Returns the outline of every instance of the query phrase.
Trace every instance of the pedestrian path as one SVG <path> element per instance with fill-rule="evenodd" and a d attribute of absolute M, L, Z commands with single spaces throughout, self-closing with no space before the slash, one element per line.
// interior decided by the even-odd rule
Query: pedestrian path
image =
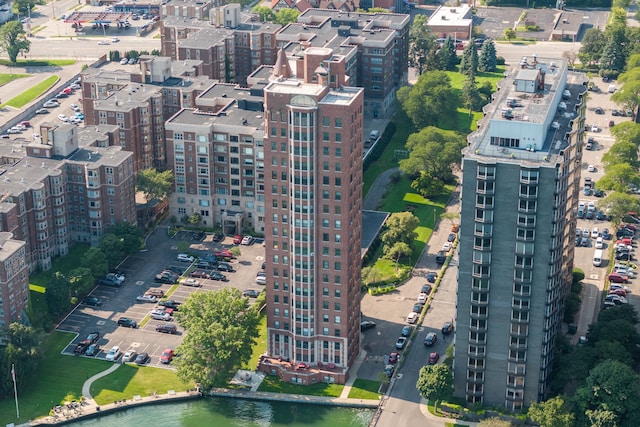
<path fill-rule="evenodd" d="M 121 366 L 121 363 L 114 363 L 113 365 L 104 371 L 98 373 L 87 379 L 83 385 L 82 390 L 82 395 L 87 399 L 93 399 L 93 398 L 90 392 L 90 388 L 93 383 L 94 382 L 99 379 L 110 374 L 116 370 Z"/>
<path fill-rule="evenodd" d="M 366 351 L 361 349 L 355 362 L 352 367 L 350 372 L 352 373 L 346 383 L 341 393 L 340 398 L 346 399 L 349 395 L 352 388 L 353 384 L 357 378 L 357 373 L 362 363 L 365 359 L 367 355 Z"/>

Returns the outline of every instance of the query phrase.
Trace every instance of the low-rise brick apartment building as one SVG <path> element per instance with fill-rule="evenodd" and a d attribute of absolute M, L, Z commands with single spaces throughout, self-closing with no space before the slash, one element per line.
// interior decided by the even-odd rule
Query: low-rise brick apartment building
<path fill-rule="evenodd" d="M 40 129 L 42 137 L 38 142 L 17 139 L 0 147 L 0 178 L 3 192 L 0 204 L 0 230 L 12 233 L 14 239 L 25 242 L 25 261 L 30 271 L 51 269 L 53 258 L 67 254 L 71 241 L 85 242 L 95 246 L 111 225 L 125 221 L 135 223 L 136 217 L 133 165 L 133 154 L 123 150 L 118 146 L 94 146 L 107 144 L 110 139 L 117 139 L 113 127 L 94 128 L 85 130 L 69 124 L 43 124 Z"/>
<path fill-rule="evenodd" d="M 26 245 L 24 241 L 17 240 L 13 238 L 13 234 L 4 230 L 3 224 L 0 221 L 0 328 L 6 328 L 11 323 L 21 319 L 23 311 L 26 311 L 28 300 L 28 269 L 26 259 Z M 3 211 L 8 207 L 1 203 L 0 210 Z M 18 219 L 13 215 L 12 222 Z"/>

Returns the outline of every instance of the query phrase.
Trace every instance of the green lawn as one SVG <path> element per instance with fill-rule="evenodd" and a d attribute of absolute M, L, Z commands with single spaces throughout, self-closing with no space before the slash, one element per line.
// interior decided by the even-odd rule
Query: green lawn
<path fill-rule="evenodd" d="M 251 370 L 251 371 L 255 370 L 259 360 L 260 356 L 265 353 L 267 346 L 267 322 L 266 315 L 263 310 L 260 322 L 258 326 L 258 336 L 256 339 L 256 344 L 254 344 L 253 349 L 252 357 L 248 363 L 243 365 L 241 369 Z"/>
<path fill-rule="evenodd" d="M 89 247 L 88 245 L 79 243 L 74 243 L 70 248 L 68 255 L 56 258 L 53 262 L 51 270 L 30 275 L 30 287 L 32 291 L 35 284 L 45 288 L 52 274 L 58 271 L 66 275 L 72 270 L 78 267 L 80 260 Z"/>
<path fill-rule="evenodd" d="M 51 59 L 50 60 L 44 59 L 31 59 L 25 60 L 21 59 L 17 59 L 16 64 L 12 64 L 8 59 L 0 59 L 0 65 L 20 67 L 51 66 L 57 66 L 59 67 L 72 65 L 76 64 L 77 60 L 67 59 L 59 59 L 55 60 Z"/>
<path fill-rule="evenodd" d="M 145 367 L 129 364 L 124 364 L 112 373 L 94 382 L 91 388 L 91 393 L 98 404 L 104 404 L 111 403 L 117 400 L 126 399 L 132 399 L 135 395 L 146 396 L 153 395 L 154 392 L 161 394 L 167 393 L 168 390 L 183 391 L 195 386 L 183 383 L 179 380 L 175 371 L 167 369 L 149 367 Z"/>
<path fill-rule="evenodd" d="M 64 356 L 60 353 L 74 337 L 74 333 L 54 332 L 46 336 L 42 344 L 42 349 L 44 356 L 31 382 L 18 395 L 19 401 L 20 419 L 15 420 L 15 404 L 13 396 L 0 401 L 0 425 L 4 425 L 12 422 L 18 424 L 29 420 L 48 415 L 50 408 L 67 400 L 80 399 L 82 386 L 86 379 L 108 368 L 110 364 L 102 360 L 80 357 Z"/>
<path fill-rule="evenodd" d="M 11 99 L 3 105 L 7 105 L 11 106 L 15 108 L 21 108 L 29 103 L 41 95 L 59 81 L 59 77 L 55 75 L 49 77 L 41 82 L 32 87 L 27 89 L 19 95 Z"/>
<path fill-rule="evenodd" d="M 32 75 L 28 74 L 0 74 L 0 86 L 2 86 L 14 80 L 21 78 L 29 77 Z"/>
<path fill-rule="evenodd" d="M 345 385 L 320 383 L 309 385 L 298 385 L 285 382 L 276 376 L 268 375 L 262 382 L 257 391 L 291 394 L 308 395 L 334 397 L 339 397 Z"/>
<path fill-rule="evenodd" d="M 376 400 L 380 398 L 380 394 L 378 393 L 381 383 L 377 381 L 362 379 L 359 378 L 355 380 L 351 390 L 347 398 L 362 399 L 367 399 Z"/>

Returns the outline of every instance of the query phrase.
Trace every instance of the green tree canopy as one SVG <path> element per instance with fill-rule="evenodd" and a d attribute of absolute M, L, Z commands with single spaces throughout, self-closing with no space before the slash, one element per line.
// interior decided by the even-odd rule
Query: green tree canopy
<path fill-rule="evenodd" d="M 419 76 L 427 69 L 430 57 L 434 55 L 436 50 L 436 38 L 431 32 L 427 24 L 427 15 L 418 14 L 415 17 L 410 29 L 409 62 L 410 66 L 416 68 Z"/>
<path fill-rule="evenodd" d="M 296 22 L 300 13 L 298 10 L 290 8 L 282 8 L 276 13 L 275 18 L 275 22 L 276 22 L 284 26 L 290 23 Z"/>
<path fill-rule="evenodd" d="M 419 129 L 428 126 L 441 126 L 445 124 L 456 123 L 457 117 L 457 109 L 460 103 L 455 91 L 452 87 L 450 79 L 447 74 L 441 71 L 427 71 L 420 75 L 416 84 L 407 92 L 399 91 L 399 98 L 405 111 L 414 124 Z"/>
<path fill-rule="evenodd" d="M 419 224 L 419 220 L 415 215 L 410 212 L 397 212 L 390 215 L 385 224 L 385 230 L 382 235 L 381 239 L 385 247 L 384 253 L 386 253 L 397 243 L 401 242 L 411 246 L 418 235 L 415 230 Z"/>
<path fill-rule="evenodd" d="M 393 246 L 389 247 L 385 252 L 385 257 L 393 260 L 398 261 L 402 257 L 406 256 L 410 256 L 412 253 L 411 247 L 407 243 L 403 242 L 396 242 Z M 387 246 L 384 247 L 387 249 Z"/>
<path fill-rule="evenodd" d="M 411 134 L 408 139 L 406 146 L 409 152 L 409 157 L 400 161 L 400 169 L 408 175 L 414 177 L 423 171 L 426 176 L 446 183 L 452 179 L 452 166 L 460 163 L 461 159 L 461 150 L 465 145 L 465 139 L 460 135 L 454 132 L 441 130 L 435 127 L 430 126 L 422 129 L 420 132 Z"/>
<path fill-rule="evenodd" d="M 640 147 L 640 124 L 632 121 L 626 121 L 621 123 L 617 124 L 610 130 L 611 134 L 615 137 L 616 143 L 625 142 L 629 142 L 633 144 L 637 147 Z"/>
<path fill-rule="evenodd" d="M 235 288 L 224 288 L 218 291 L 192 293 L 181 306 L 176 316 L 178 323 L 186 329 L 183 341 L 175 350 L 179 356 L 176 360 L 178 378 L 185 382 L 200 383 L 205 390 L 215 385 L 225 384 L 229 374 L 251 358 L 253 345 L 258 334 L 259 315 L 256 307 L 250 306 L 247 298 L 242 297 L 241 292 Z"/>
<path fill-rule="evenodd" d="M 637 169 L 639 164 L 638 161 L 638 146 L 630 142 L 623 141 L 613 144 L 609 150 L 602 157 L 602 163 L 606 169 L 618 164 L 629 164 L 632 168 Z"/>
<path fill-rule="evenodd" d="M 253 12 L 258 14 L 261 22 L 274 22 L 276 18 L 275 14 L 271 8 L 267 6 L 266 6 L 259 5 L 252 8 Z"/>
<path fill-rule="evenodd" d="M 638 212 L 640 209 L 640 202 L 636 196 L 618 191 L 614 191 L 603 199 L 598 205 L 601 209 L 606 211 L 611 218 L 611 222 L 616 226 L 622 223 L 622 219 L 626 216 L 628 212 Z"/>
<path fill-rule="evenodd" d="M 603 342 L 617 342 L 624 346 L 631 355 L 635 351 L 636 345 L 640 343 L 640 336 L 637 331 L 634 324 L 624 319 L 616 319 L 609 322 L 599 322 L 590 325 L 587 335 L 588 340 L 596 343 Z"/>
<path fill-rule="evenodd" d="M 614 164 L 606 168 L 605 169 L 605 174 L 598 182 L 599 188 L 606 190 L 614 190 L 617 192 L 627 192 L 630 185 L 638 185 L 640 182 L 640 178 L 637 171 L 628 163 L 620 163 L 618 164 Z"/>
<path fill-rule="evenodd" d="M 109 270 L 107 259 L 104 253 L 100 249 L 95 247 L 91 247 L 85 252 L 80 261 L 82 267 L 90 269 L 94 278 L 96 279 L 101 277 L 107 274 Z"/>
<path fill-rule="evenodd" d="M 0 348 L 0 397 L 6 397 L 13 396 L 13 383 L 11 375 L 11 368 L 13 364 L 15 368 L 16 384 L 19 392 L 24 390 L 32 383 L 31 379 L 41 359 L 42 355 L 40 348 L 41 333 L 32 327 L 20 323 L 14 322 L 5 330 L 7 342 L 5 346 Z"/>
<path fill-rule="evenodd" d="M 69 307 L 70 303 L 70 291 L 71 287 L 69 282 L 61 272 L 55 272 L 47 284 L 45 294 L 45 299 L 50 313 L 54 319 L 59 316 L 65 313 Z"/>
<path fill-rule="evenodd" d="M 494 72 L 497 67 L 497 55 L 495 45 L 492 39 L 488 39 L 483 43 L 478 59 L 478 70 L 482 72 Z"/>
<path fill-rule="evenodd" d="M 477 49 L 475 43 L 471 42 L 464 47 L 459 69 L 462 74 L 469 75 L 471 74 L 476 75 L 478 68 L 478 56 Z"/>
<path fill-rule="evenodd" d="M 139 252 L 142 248 L 144 236 L 141 229 L 135 225 L 127 222 L 120 222 L 120 223 L 113 225 L 109 228 L 109 233 L 110 233 L 121 239 L 122 247 L 125 254 L 128 255 Z"/>
<path fill-rule="evenodd" d="M 458 58 L 456 52 L 456 44 L 452 37 L 448 36 L 443 44 L 440 48 L 436 53 L 435 58 L 435 64 L 439 70 L 450 71 L 454 70 L 458 62 Z"/>
<path fill-rule="evenodd" d="M 435 365 L 427 365 L 422 367 L 419 372 L 419 377 L 416 384 L 416 387 L 422 397 L 435 404 L 435 401 L 445 399 L 451 396 L 453 383 L 453 378 L 451 370 L 446 364 L 437 364 Z"/>
<path fill-rule="evenodd" d="M 10 62 L 15 64 L 18 56 L 21 52 L 25 53 L 29 51 L 31 42 L 27 38 L 22 23 L 18 21 L 10 21 L 3 24 L 0 28 L 0 51 L 6 52 L 9 57 Z"/>
<path fill-rule="evenodd" d="M 557 396 L 543 402 L 537 403 L 533 403 L 530 407 L 527 414 L 530 419 L 541 427 L 572 427 L 575 422 L 575 417 L 571 412 L 563 396 Z"/>
<path fill-rule="evenodd" d="M 69 280 L 71 293 L 76 296 L 86 295 L 93 287 L 95 283 L 95 280 L 92 273 L 90 269 L 82 267 L 79 267 L 74 269 L 69 272 Z"/>
<path fill-rule="evenodd" d="M 640 80 L 636 80 L 628 81 L 624 83 L 621 89 L 617 91 L 611 96 L 611 100 L 617 104 L 622 106 L 626 109 L 636 112 L 640 103 Z M 638 69 L 638 74 L 640 77 L 640 69 Z"/>
<path fill-rule="evenodd" d="M 598 63 L 601 56 L 606 41 L 604 33 L 599 28 L 590 28 L 585 31 L 580 49 L 578 55 L 581 63 L 587 66 L 592 66 Z"/>
<path fill-rule="evenodd" d="M 122 238 L 119 237 L 111 233 L 106 233 L 100 240 L 99 247 L 102 252 L 105 256 L 109 268 L 113 268 L 117 266 L 122 260 L 125 256 L 125 252 Z"/>
<path fill-rule="evenodd" d="M 137 190 L 143 192 L 147 201 L 147 202 L 154 199 L 164 199 L 169 195 L 172 189 L 173 179 L 173 172 L 170 170 L 159 172 L 155 169 L 146 169 L 139 172 L 137 178 Z"/>

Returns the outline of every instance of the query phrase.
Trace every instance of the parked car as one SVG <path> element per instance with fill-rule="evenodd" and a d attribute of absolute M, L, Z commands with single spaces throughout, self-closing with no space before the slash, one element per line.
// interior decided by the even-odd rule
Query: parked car
<path fill-rule="evenodd" d="M 413 326 L 409 325 L 404 325 L 401 331 L 401 336 L 405 337 L 409 337 L 413 329 Z"/>
<path fill-rule="evenodd" d="M 385 375 L 390 378 L 393 376 L 395 370 L 395 366 L 393 364 L 389 364 L 385 366 L 384 371 Z"/>
<path fill-rule="evenodd" d="M 137 356 L 137 352 L 134 350 L 130 349 L 125 352 L 122 358 L 122 362 L 125 363 L 131 362 L 135 361 L 135 360 Z"/>
<path fill-rule="evenodd" d="M 177 332 L 177 328 L 175 324 L 167 323 L 169 324 L 160 324 L 156 325 L 155 330 L 158 332 L 172 334 L 176 334 Z"/>
<path fill-rule="evenodd" d="M 452 322 L 445 322 L 442 328 L 442 333 L 446 335 L 452 333 L 454 328 Z"/>
<path fill-rule="evenodd" d="M 419 303 L 415 303 L 413 307 L 413 311 L 417 313 L 421 313 L 424 306 L 424 304 Z"/>
<path fill-rule="evenodd" d="M 361 331 L 364 331 L 373 328 L 375 328 L 376 324 L 375 322 L 366 320 L 368 321 L 363 321 L 360 323 L 360 327 Z"/>
<path fill-rule="evenodd" d="M 143 302 L 156 303 L 158 300 L 158 298 L 152 295 L 140 295 L 136 297 L 136 301 L 139 302 Z"/>
<path fill-rule="evenodd" d="M 171 315 L 163 310 L 159 309 L 154 309 L 149 312 L 149 315 L 152 319 L 157 320 L 170 321 L 171 319 Z"/>
<path fill-rule="evenodd" d="M 118 319 L 117 323 L 120 327 L 121 326 L 132 328 L 137 328 L 137 323 L 133 320 L 129 318 L 125 317 L 122 317 Z"/>
<path fill-rule="evenodd" d="M 422 304 L 426 303 L 428 296 L 429 295 L 425 293 L 421 293 L 418 295 L 417 302 Z"/>
<path fill-rule="evenodd" d="M 102 301 L 98 298 L 94 296 L 88 296 L 83 299 L 82 303 L 86 305 L 99 307 L 100 306 L 102 305 Z"/>
<path fill-rule="evenodd" d="M 231 260 L 233 257 L 232 253 L 228 250 L 223 250 L 214 252 L 215 258 L 220 258 L 226 260 Z"/>
<path fill-rule="evenodd" d="M 35 111 L 35 114 L 47 114 L 51 112 L 46 108 L 40 108 Z"/>
<path fill-rule="evenodd" d="M 442 251 L 447 252 L 449 252 L 451 250 L 452 246 L 452 242 L 451 242 L 448 241 L 443 244 Z"/>
<path fill-rule="evenodd" d="M 419 314 L 414 312 L 412 312 L 408 314 L 407 319 L 407 323 L 411 324 L 415 324 L 417 321 L 419 317 Z"/>
<path fill-rule="evenodd" d="M 616 289 L 610 289 L 608 293 L 610 295 L 617 295 L 622 297 L 626 297 L 627 295 L 626 291 L 624 289 L 618 288 L 614 288 Z"/>
<path fill-rule="evenodd" d="M 437 352 L 432 352 L 431 354 L 430 352 L 428 359 L 428 363 L 429 365 L 433 365 L 437 363 L 439 359 L 439 353 Z"/>
<path fill-rule="evenodd" d="M 190 277 L 195 278 L 208 279 L 211 277 L 210 274 L 203 270 L 195 270 L 190 273 L 189 274 Z"/>
<path fill-rule="evenodd" d="M 105 358 L 107 361 L 111 361 L 113 362 L 117 361 L 120 356 L 121 356 L 121 352 L 119 346 L 116 345 L 111 348 L 107 354 Z"/>
<path fill-rule="evenodd" d="M 407 340 L 407 338 L 405 337 L 399 337 L 396 342 L 395 344 L 395 348 L 400 350 L 404 348 L 406 344 Z"/>
<path fill-rule="evenodd" d="M 158 299 L 164 297 L 164 292 L 162 289 L 154 288 L 149 288 L 145 293 L 145 295 L 148 295 L 156 297 Z"/>
<path fill-rule="evenodd" d="M 113 287 L 121 287 L 122 283 L 118 281 L 114 278 L 110 278 L 104 277 L 97 280 L 98 285 L 108 286 Z"/>
<path fill-rule="evenodd" d="M 187 262 L 192 263 L 196 260 L 195 259 L 194 257 L 187 254 L 181 253 L 177 255 L 177 260 L 181 262 Z"/>
<path fill-rule="evenodd" d="M 428 272 L 427 275 L 427 281 L 430 283 L 435 283 L 437 278 L 437 273 L 433 272 Z"/>
<path fill-rule="evenodd" d="M 242 295 L 246 297 L 255 298 L 256 298 L 260 295 L 260 291 L 251 289 L 243 291 Z"/>
<path fill-rule="evenodd" d="M 439 265 L 444 264 L 447 254 L 443 251 L 439 251 L 436 256 L 436 263 Z"/>
<path fill-rule="evenodd" d="M 142 365 L 146 364 L 149 359 L 149 357 L 148 353 L 144 352 L 142 353 L 141 353 L 136 357 L 135 362 L 138 365 Z"/>
<path fill-rule="evenodd" d="M 210 274 L 210 279 L 213 280 L 226 282 L 230 280 L 226 276 L 221 273 L 216 271 L 212 271 Z"/>
<path fill-rule="evenodd" d="M 94 357 L 100 352 L 100 347 L 99 345 L 94 343 L 94 344 L 89 345 L 84 355 Z"/>
<path fill-rule="evenodd" d="M 425 293 L 429 295 L 430 294 L 432 290 L 432 286 L 428 284 L 424 284 L 421 289 L 421 293 Z"/>
<path fill-rule="evenodd" d="M 434 332 L 429 332 L 426 336 L 424 341 L 424 345 L 426 346 L 430 346 L 434 345 L 437 341 L 437 334 Z"/>
<path fill-rule="evenodd" d="M 609 274 L 608 279 L 610 282 L 619 283 L 627 283 L 628 281 L 628 276 L 623 275 L 616 273 L 613 273 Z"/>
<path fill-rule="evenodd" d="M 388 362 L 391 364 L 396 364 L 398 361 L 400 356 L 399 352 L 395 352 L 395 351 L 389 354 Z"/>
<path fill-rule="evenodd" d="M 254 238 L 251 236 L 244 236 L 241 242 L 242 245 L 250 245 L 254 242 Z"/>
<path fill-rule="evenodd" d="M 196 279 L 192 278 L 187 278 L 181 283 L 186 286 L 197 287 L 201 287 L 202 285 L 202 283 Z"/>
<path fill-rule="evenodd" d="M 160 358 L 160 362 L 164 364 L 170 364 L 174 356 L 174 350 L 170 348 L 164 350 Z"/>
<path fill-rule="evenodd" d="M 171 300 L 160 301 L 158 304 L 159 306 L 172 309 L 175 311 L 179 311 L 179 306 L 180 308 L 181 303 L 170 299 Z"/>
<path fill-rule="evenodd" d="M 232 265 L 229 264 L 224 262 L 220 262 L 216 267 L 218 271 L 233 272 L 235 271 Z"/>
<path fill-rule="evenodd" d="M 241 244 L 243 237 L 240 235 L 235 235 L 233 238 L 233 244 L 239 245 L 240 244 Z"/>
<path fill-rule="evenodd" d="M 262 285 L 266 285 L 266 276 L 257 276 L 256 279 L 256 283 Z"/>
<path fill-rule="evenodd" d="M 603 237 L 597 237 L 595 243 L 595 248 L 598 249 L 602 249 L 604 245 L 604 241 Z"/>
<path fill-rule="evenodd" d="M 85 353 L 88 348 L 91 344 L 91 342 L 87 340 L 83 340 L 79 342 L 78 342 L 75 347 L 73 351 L 74 355 L 80 355 Z"/>
<path fill-rule="evenodd" d="M 180 276 L 176 273 L 169 271 L 164 271 L 154 277 L 154 281 L 157 283 L 170 284 L 176 284 Z"/>

